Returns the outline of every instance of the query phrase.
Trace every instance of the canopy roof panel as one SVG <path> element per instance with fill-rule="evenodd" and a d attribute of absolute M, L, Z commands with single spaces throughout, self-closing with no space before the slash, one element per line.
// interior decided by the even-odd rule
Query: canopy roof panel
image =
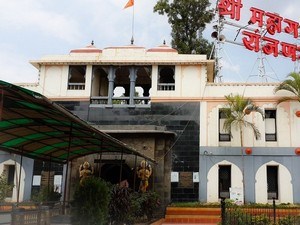
<path fill-rule="evenodd" d="M 153 162 L 155 161 L 147 157 L 114 138 L 94 128 L 74 115 L 63 107 L 51 101 L 41 94 L 20 87 L 0 80 L 0 150 L 6 151 L 26 156 L 31 158 L 50 161 L 55 161 L 61 163 L 65 163 L 70 160 L 87 155 L 101 152 L 120 153 L 137 155 Z"/>

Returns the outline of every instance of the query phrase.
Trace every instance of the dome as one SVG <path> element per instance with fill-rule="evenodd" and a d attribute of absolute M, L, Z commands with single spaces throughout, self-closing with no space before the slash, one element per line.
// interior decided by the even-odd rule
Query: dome
<path fill-rule="evenodd" d="M 171 53 L 178 53 L 178 51 L 165 44 L 165 43 L 164 41 L 163 45 L 158 46 L 153 48 L 148 49 L 147 52 L 156 52 Z"/>
<path fill-rule="evenodd" d="M 83 48 L 75 49 L 71 50 L 70 53 L 102 53 L 102 50 L 97 48 L 96 47 L 94 44 L 93 40 L 92 43 L 89 45 Z"/>

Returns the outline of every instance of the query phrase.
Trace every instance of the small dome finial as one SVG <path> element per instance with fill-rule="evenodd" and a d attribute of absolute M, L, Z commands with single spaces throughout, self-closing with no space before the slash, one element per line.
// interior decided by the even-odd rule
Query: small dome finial
<path fill-rule="evenodd" d="M 166 41 L 164 39 L 163 44 L 164 45 L 166 45 Z"/>
<path fill-rule="evenodd" d="M 135 44 L 134 43 L 134 39 L 132 35 L 131 41 L 131 45 Z"/>
<path fill-rule="evenodd" d="M 92 39 L 91 45 L 94 45 L 94 41 Z"/>

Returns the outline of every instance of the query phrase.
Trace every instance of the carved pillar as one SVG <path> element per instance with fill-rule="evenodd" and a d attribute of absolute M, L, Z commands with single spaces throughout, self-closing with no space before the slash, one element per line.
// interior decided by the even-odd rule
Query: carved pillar
<path fill-rule="evenodd" d="M 131 67 L 130 70 L 130 76 L 129 74 L 130 82 L 130 96 L 129 105 L 135 105 L 134 101 L 135 91 L 135 86 L 137 75 L 137 68 L 133 67 Z"/>
<path fill-rule="evenodd" d="M 116 68 L 112 66 L 109 67 L 108 76 L 107 75 L 109 84 L 108 89 L 108 100 L 107 104 L 110 105 L 112 105 L 112 99 L 113 95 L 114 87 L 115 74 Z"/>
<path fill-rule="evenodd" d="M 143 97 L 149 97 L 150 95 L 149 90 L 150 92 L 151 85 L 142 85 L 143 91 Z M 148 104 L 148 101 L 150 100 L 144 100 L 145 104 Z"/>

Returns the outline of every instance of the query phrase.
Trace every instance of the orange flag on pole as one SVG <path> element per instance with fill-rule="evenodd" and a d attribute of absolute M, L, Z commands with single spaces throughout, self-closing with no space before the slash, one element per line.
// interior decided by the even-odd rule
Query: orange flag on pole
<path fill-rule="evenodd" d="M 128 0 L 128 1 L 124 8 L 125 9 L 134 5 L 134 0 Z"/>

